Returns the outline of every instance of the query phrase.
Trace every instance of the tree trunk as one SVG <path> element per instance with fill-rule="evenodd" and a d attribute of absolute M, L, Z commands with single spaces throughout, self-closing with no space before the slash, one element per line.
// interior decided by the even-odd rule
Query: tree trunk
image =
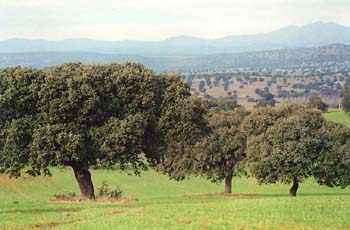
<path fill-rule="evenodd" d="M 228 159 L 226 162 L 226 164 L 225 183 L 225 193 L 229 194 L 232 193 L 232 180 L 233 176 L 234 160 L 234 154 L 229 161 Z"/>
<path fill-rule="evenodd" d="M 232 178 L 233 176 L 231 172 L 231 175 L 227 175 L 225 179 L 225 193 L 230 193 L 228 194 L 232 193 Z"/>
<path fill-rule="evenodd" d="M 295 178 L 294 178 L 292 187 L 290 189 L 290 195 L 292 196 L 296 196 L 297 191 L 299 186 L 298 180 Z"/>
<path fill-rule="evenodd" d="M 81 197 L 85 199 L 91 199 L 89 200 L 95 199 L 93 183 L 92 182 L 91 175 L 89 171 L 81 166 L 80 164 L 69 164 L 73 169 L 75 176 L 76 179 L 79 185 L 81 193 Z"/>

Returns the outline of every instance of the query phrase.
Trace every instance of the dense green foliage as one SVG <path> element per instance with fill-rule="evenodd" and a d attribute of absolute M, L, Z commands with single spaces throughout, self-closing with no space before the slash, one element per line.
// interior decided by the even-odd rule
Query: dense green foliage
<path fill-rule="evenodd" d="M 71 63 L 42 70 L 15 68 L 7 68 L 0 72 L 1 121 L 0 126 L 1 133 L 0 146 L 1 168 L 7 173 L 14 176 L 18 176 L 23 168 L 28 166 L 30 175 L 50 174 L 49 166 L 71 166 L 79 183 L 83 197 L 93 198 L 94 191 L 89 170 L 91 166 L 100 165 L 108 167 L 118 163 L 121 169 L 131 166 L 136 174 L 147 166 L 145 158 L 152 167 L 168 154 L 185 150 L 202 131 L 191 129 L 191 127 L 205 125 L 205 120 L 201 118 L 201 103 L 191 100 L 189 87 L 176 77 L 155 74 L 141 65 L 127 63 L 123 65 L 114 64 L 110 65 L 83 65 L 79 63 Z"/>
<path fill-rule="evenodd" d="M 317 96 L 311 96 L 307 104 L 307 107 L 311 109 L 317 109 L 322 111 L 325 112 L 327 111 L 327 104 L 323 102 L 321 98 Z"/>
<path fill-rule="evenodd" d="M 315 110 L 308 110 L 303 107 L 294 105 L 289 105 L 276 108 L 266 108 L 253 111 L 249 117 L 244 122 L 243 126 L 248 136 L 248 140 L 247 161 L 252 173 L 260 183 L 277 183 L 275 182 L 289 183 L 294 182 L 290 191 L 291 195 L 295 196 L 300 182 L 309 177 L 315 176 L 319 183 L 331 186 L 338 186 L 345 187 L 349 185 L 348 175 L 345 173 L 350 165 L 346 151 L 346 145 L 344 142 L 346 135 L 350 130 L 344 126 L 340 125 L 324 123 L 319 111 Z M 330 174 L 328 170 L 335 170 Z"/>
<path fill-rule="evenodd" d="M 231 183 L 234 173 L 235 166 L 241 163 L 246 157 L 245 150 L 246 152 L 246 137 L 240 128 L 241 123 L 248 113 L 248 112 L 243 109 L 236 109 L 229 111 L 213 111 L 209 118 L 209 125 L 210 129 L 209 134 L 202 138 L 195 146 L 193 150 L 194 171 L 199 174 L 205 176 L 215 182 L 217 182 L 225 179 L 225 193 L 231 193 Z"/>
<path fill-rule="evenodd" d="M 150 166 L 176 180 L 181 180 L 193 175 L 203 176 L 215 182 L 225 181 L 225 192 L 230 193 L 232 177 L 238 172 L 237 166 L 247 162 L 251 172 L 257 179 L 259 183 L 293 183 L 290 193 L 295 196 L 300 182 L 313 175 L 321 185 L 347 187 L 350 183 L 348 172 L 350 168 L 348 150 L 348 128 L 330 123 L 325 123 L 319 110 L 325 107 L 320 98 L 312 98 L 308 106 L 317 110 L 295 105 L 285 105 L 274 109 L 275 101 L 273 95 L 267 90 L 263 91 L 262 100 L 258 102 L 257 107 L 250 115 L 238 105 L 236 97 L 231 97 L 215 99 L 209 96 L 202 98 L 191 97 L 190 88 L 176 76 L 158 75 L 138 64 L 84 65 L 76 62 L 40 70 L 19 67 L 3 69 L 0 73 L 0 107 L 1 111 L 0 130 L 0 171 L 13 176 L 18 177 L 23 169 L 32 176 L 42 175 L 51 175 L 50 166 L 71 166 L 84 198 L 94 199 L 94 189 L 89 168 L 94 167 L 103 167 L 112 168 L 117 164 L 121 170 L 132 170 L 136 175 Z"/>
<path fill-rule="evenodd" d="M 350 90 L 347 86 L 340 94 L 341 98 L 341 106 L 343 110 L 347 113 L 349 113 L 350 111 Z"/>
<path fill-rule="evenodd" d="M 262 95 L 262 99 L 258 100 L 256 104 L 257 109 L 258 108 L 270 106 L 271 107 L 275 106 L 276 102 L 275 98 L 274 100 L 274 95 L 272 93 L 268 92 L 264 92 Z"/>
<path fill-rule="evenodd" d="M 314 175 L 317 181 L 322 185 L 326 185 L 331 187 L 338 186 L 344 188 L 350 185 L 350 151 L 349 153 L 350 145 L 350 129 L 343 125 L 329 121 L 325 123 L 320 132 L 321 134 L 320 139 L 324 141 L 324 149 L 322 153 L 319 158 L 319 162 L 316 166 L 314 170 Z"/>

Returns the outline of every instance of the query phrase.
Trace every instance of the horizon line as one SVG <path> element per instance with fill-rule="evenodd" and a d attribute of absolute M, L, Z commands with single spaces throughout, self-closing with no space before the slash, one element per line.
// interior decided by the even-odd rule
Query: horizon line
<path fill-rule="evenodd" d="M 149 43 L 156 42 L 161 42 L 171 40 L 171 39 L 184 37 L 211 41 L 218 40 L 230 37 L 248 36 L 252 36 L 261 34 L 265 34 L 273 32 L 292 27 L 295 27 L 300 28 L 312 25 L 319 24 L 333 24 L 344 27 L 349 28 L 348 26 L 332 21 L 323 21 L 319 20 L 321 21 L 314 21 L 316 22 L 300 25 L 288 25 L 272 30 L 266 32 L 262 32 L 245 34 L 227 35 L 215 38 L 209 38 L 184 34 L 171 36 L 161 39 L 156 40 L 140 39 L 141 40 L 134 39 L 122 39 L 108 40 L 100 39 L 85 37 L 75 37 L 60 39 L 55 39 L 35 38 L 13 37 L 12 37 L 5 39 L 0 40 L 0 42 L 4 42 L 14 40 L 40 41 L 53 42 L 59 42 L 71 40 L 87 40 L 105 42 L 151 42 Z"/>

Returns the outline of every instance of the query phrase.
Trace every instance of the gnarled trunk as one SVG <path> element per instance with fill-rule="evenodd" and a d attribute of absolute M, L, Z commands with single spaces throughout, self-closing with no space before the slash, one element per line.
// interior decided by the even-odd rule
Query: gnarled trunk
<path fill-rule="evenodd" d="M 75 177 L 79 185 L 79 186 L 81 193 L 81 197 L 85 199 L 91 199 L 89 200 L 95 199 L 94 190 L 90 172 L 79 164 L 75 163 L 69 163 L 68 165 L 72 167 L 74 172 Z"/>
<path fill-rule="evenodd" d="M 290 195 L 292 196 L 296 196 L 297 191 L 299 186 L 298 180 L 295 178 L 294 178 L 292 187 L 291 187 L 289 191 L 290 191 Z"/>

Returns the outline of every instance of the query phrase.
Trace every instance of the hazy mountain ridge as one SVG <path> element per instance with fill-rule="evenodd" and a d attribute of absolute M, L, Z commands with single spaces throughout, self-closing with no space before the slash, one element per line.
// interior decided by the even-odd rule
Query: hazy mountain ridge
<path fill-rule="evenodd" d="M 217 39 L 209 39 L 186 36 L 180 36 L 171 38 L 161 41 L 134 41 L 130 40 L 118 41 L 103 41 L 83 38 L 79 39 L 69 39 L 58 41 L 16 39 L 12 39 L 0 42 L 0 53 L 46 52 L 84 52 L 107 53 L 130 55 L 153 56 L 198 56 L 215 54 L 220 53 L 229 53 L 248 52 L 289 48 L 313 47 L 326 45 L 334 43 L 339 43 L 350 44 L 350 28 L 348 27 L 332 23 L 317 22 L 303 26 L 290 26 L 267 33 L 263 33 L 252 35 L 229 36 Z"/>
<path fill-rule="evenodd" d="M 350 28 L 333 23 L 318 22 L 303 26 L 290 26 L 268 33 L 263 33 L 254 35 L 230 36 L 218 39 L 206 39 L 187 36 L 180 36 L 157 42 L 141 41 L 101 41 L 90 39 L 70 39 L 58 41 L 12 39 L 0 42 L 0 67 L 21 65 L 25 66 L 44 67 L 68 62 L 99 63 L 122 62 L 130 61 L 141 63 L 148 67 L 160 72 L 175 72 L 213 70 L 242 67 L 263 67 L 295 65 L 306 63 L 319 63 L 327 61 L 350 61 Z"/>

